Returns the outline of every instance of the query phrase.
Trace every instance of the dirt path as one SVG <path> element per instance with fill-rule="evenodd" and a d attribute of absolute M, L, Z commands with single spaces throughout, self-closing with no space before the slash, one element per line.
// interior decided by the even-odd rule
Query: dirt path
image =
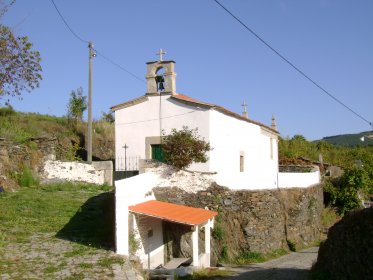
<path fill-rule="evenodd" d="M 122 280 L 138 280 L 137 276 L 128 260 L 115 254 L 115 253 L 109 250 L 93 248 L 69 241 L 56 238 L 53 234 L 35 234 L 29 239 L 22 243 L 13 243 L 0 250 L 0 280 L 25 279 L 32 279 L 81 280 L 85 279 L 94 280 L 103 280 L 107 279 Z"/>
<path fill-rule="evenodd" d="M 288 255 L 263 263 L 245 266 L 226 268 L 228 270 L 233 272 L 235 275 L 226 279 L 235 279 L 242 280 L 246 279 L 255 280 L 299 280 L 308 279 L 309 271 L 312 265 L 317 260 L 318 247 L 313 247 L 301 251 L 292 253 Z"/>

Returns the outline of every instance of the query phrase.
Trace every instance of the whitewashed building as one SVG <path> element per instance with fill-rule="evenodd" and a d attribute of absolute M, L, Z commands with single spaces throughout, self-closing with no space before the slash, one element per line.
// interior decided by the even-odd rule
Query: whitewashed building
<path fill-rule="evenodd" d="M 183 94 L 177 93 L 176 88 L 176 74 L 174 70 L 175 61 L 156 61 L 147 63 L 147 90 L 146 94 L 138 98 L 122 103 L 111 108 L 115 113 L 115 131 L 116 159 L 125 159 L 116 161 L 127 165 L 121 169 L 130 170 L 129 163 L 132 159 L 158 159 L 162 133 L 168 134 L 174 128 L 178 130 L 187 125 L 190 129 L 198 128 L 199 135 L 209 142 L 212 149 L 208 154 L 209 160 L 205 163 L 192 164 L 188 169 L 192 171 L 212 172 L 216 173 L 217 183 L 232 189 L 263 189 L 276 188 L 278 184 L 278 132 L 273 118 L 271 127 L 249 119 L 247 113 L 239 114 L 230 111 L 221 106 L 206 102 L 200 101 Z M 162 76 L 164 80 L 164 89 L 161 93 L 158 89 L 156 79 L 160 72 L 164 72 Z"/>
<path fill-rule="evenodd" d="M 176 74 L 174 70 L 175 61 L 165 61 L 147 62 L 147 90 L 145 95 L 112 107 L 115 114 L 115 135 L 116 169 L 128 171 L 140 168 L 139 160 L 154 159 L 161 160 L 161 136 L 170 133 L 173 128 L 179 130 L 186 126 L 192 129 L 198 128 L 199 135 L 209 142 L 212 149 L 208 154 L 209 160 L 205 163 L 192 164 L 188 170 L 210 173 L 196 176 L 206 183 L 187 183 L 185 191 L 195 192 L 198 188 L 203 189 L 210 186 L 209 179 L 203 179 L 204 176 L 212 176 L 215 183 L 233 189 L 272 189 L 280 187 L 306 187 L 319 182 L 319 171 L 308 174 L 279 173 L 278 160 L 278 140 L 279 134 L 273 117 L 271 127 L 249 119 L 246 111 L 241 115 L 230 111 L 221 106 L 206 102 L 200 101 L 176 91 Z M 160 187 L 160 182 L 166 178 L 166 173 L 149 171 L 140 175 L 115 182 L 116 236 L 116 252 L 127 256 L 130 252 L 131 232 L 139 242 L 139 247 L 135 250 L 144 268 L 152 269 L 160 265 L 167 267 L 169 259 L 165 258 L 164 229 L 165 222 L 190 227 L 192 242 L 192 265 L 196 267 L 206 267 L 210 265 L 210 231 L 214 224 L 214 218 L 217 213 L 209 210 L 157 202 L 152 191 L 154 187 Z M 203 231 L 205 236 L 204 252 L 200 252 L 198 246 L 198 237 Z M 175 181 L 179 188 L 183 185 L 180 178 L 169 178 L 166 186 L 171 186 Z M 164 88 L 160 87 L 162 79 Z"/>

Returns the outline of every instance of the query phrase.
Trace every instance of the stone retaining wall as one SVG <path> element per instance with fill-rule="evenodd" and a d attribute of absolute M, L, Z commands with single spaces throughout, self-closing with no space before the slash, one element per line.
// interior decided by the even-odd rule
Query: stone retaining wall
<path fill-rule="evenodd" d="M 372 236 L 373 230 L 373 208 L 355 210 L 348 213 L 337 223 L 331 227 L 328 233 L 327 240 L 320 247 L 317 262 L 313 268 L 314 273 L 324 277 L 322 279 L 373 279 L 373 240 Z"/>
<path fill-rule="evenodd" d="M 30 139 L 29 144 L 17 144 L 10 142 L 3 138 L 0 138 L 0 186 L 9 191 L 13 191 L 18 188 L 17 175 L 21 173 L 24 167 L 30 168 L 35 175 L 39 173 L 44 161 L 50 159 L 55 159 L 55 148 L 58 142 L 56 138 L 39 137 Z"/>
<path fill-rule="evenodd" d="M 60 180 L 84 182 L 89 183 L 102 185 L 103 184 L 112 185 L 113 163 L 110 161 L 92 162 L 92 164 L 81 162 L 68 162 L 47 160 L 44 164 L 42 176 L 44 180 L 49 181 L 56 181 Z"/>
<path fill-rule="evenodd" d="M 214 210 L 220 212 L 215 221 L 215 237 L 212 242 L 213 258 L 216 262 L 218 258 L 225 254 L 232 259 L 247 251 L 267 253 L 277 249 L 287 249 L 291 247 L 299 248 L 311 245 L 319 239 L 320 229 L 320 218 L 323 207 L 323 193 L 320 185 L 308 188 L 301 188 L 251 191 L 247 190 L 240 190 L 236 191 L 213 184 L 210 188 L 194 193 L 189 193 L 177 188 L 157 188 L 153 189 L 156 199 L 163 201 Z M 190 252 L 190 245 L 185 242 L 176 253 L 186 257 Z M 188 240 L 189 238 L 176 237 L 180 240 Z"/>

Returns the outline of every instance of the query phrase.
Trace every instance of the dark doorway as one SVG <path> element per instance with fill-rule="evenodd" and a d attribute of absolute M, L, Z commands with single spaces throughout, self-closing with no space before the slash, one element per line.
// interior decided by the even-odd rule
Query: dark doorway
<path fill-rule="evenodd" d="M 162 149 L 162 145 L 158 144 L 152 144 L 151 147 L 152 155 L 152 159 L 159 161 L 163 163 L 165 162 L 165 159 L 164 154 Z"/>

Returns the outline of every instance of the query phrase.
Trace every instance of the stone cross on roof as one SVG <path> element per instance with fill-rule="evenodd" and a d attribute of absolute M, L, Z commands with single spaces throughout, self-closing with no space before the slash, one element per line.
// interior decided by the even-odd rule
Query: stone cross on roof
<path fill-rule="evenodd" d="M 245 100 L 244 100 L 242 105 L 240 105 L 244 107 L 244 113 L 247 113 L 247 107 L 248 105 Z"/>
<path fill-rule="evenodd" d="M 240 105 L 244 107 L 244 110 L 242 114 L 243 117 L 248 118 L 247 105 L 248 107 L 248 105 L 245 100 L 244 100 L 242 105 Z"/>
<path fill-rule="evenodd" d="M 160 49 L 158 53 L 155 53 L 160 56 L 159 61 L 163 61 L 163 56 L 162 55 L 167 53 L 161 49 Z"/>

